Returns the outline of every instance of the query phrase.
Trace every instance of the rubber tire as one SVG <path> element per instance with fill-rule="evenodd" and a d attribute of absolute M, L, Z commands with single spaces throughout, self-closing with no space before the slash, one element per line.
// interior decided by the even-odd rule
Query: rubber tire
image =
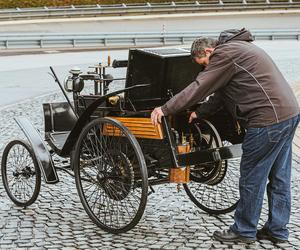
<path fill-rule="evenodd" d="M 39 194 L 41 185 L 41 172 L 37 161 L 34 153 L 30 145 L 26 141 L 20 140 L 14 140 L 10 142 L 9 142 L 5 148 L 3 152 L 1 164 L 1 172 L 3 184 L 6 191 L 10 199 L 18 206 L 26 207 L 34 203 L 36 200 Z M 36 181 L 34 191 L 32 196 L 28 201 L 24 202 L 22 202 L 15 198 L 13 194 L 11 192 L 8 184 L 7 175 L 7 158 L 10 151 L 13 146 L 17 145 L 18 144 L 19 144 L 23 146 L 29 153 L 32 159 L 35 169 L 36 177 Z"/>
<path fill-rule="evenodd" d="M 143 153 L 140 146 L 138 142 L 131 132 L 120 122 L 111 118 L 97 118 L 86 125 L 83 129 L 76 143 L 74 152 L 73 157 L 73 162 L 75 178 L 76 186 L 81 202 L 86 212 L 92 221 L 99 227 L 105 231 L 110 233 L 117 234 L 127 232 L 138 224 L 144 213 L 146 206 L 147 202 L 148 190 L 148 178 L 147 169 Z M 94 214 L 89 207 L 86 201 L 82 188 L 81 184 L 79 166 L 80 168 L 79 160 L 80 148 L 81 142 L 90 128 L 97 124 L 101 123 L 105 123 L 104 122 L 112 124 L 122 130 L 135 150 L 135 153 L 139 162 L 140 168 L 141 177 L 143 185 L 141 188 L 142 190 L 142 198 L 138 209 L 136 215 L 132 221 L 124 227 L 118 229 L 109 227 L 101 223 Z"/>

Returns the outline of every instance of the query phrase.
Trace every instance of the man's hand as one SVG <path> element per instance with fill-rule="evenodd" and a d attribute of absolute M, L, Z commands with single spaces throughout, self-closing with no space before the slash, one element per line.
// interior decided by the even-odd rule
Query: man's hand
<path fill-rule="evenodd" d="M 198 118 L 197 117 L 197 114 L 194 112 L 192 112 L 189 118 L 189 122 L 190 124 L 193 120 L 194 119 Z"/>
<path fill-rule="evenodd" d="M 161 123 L 161 119 L 163 115 L 164 116 L 163 112 L 162 111 L 161 107 L 157 107 L 152 111 L 151 116 L 151 118 L 152 124 L 157 125 L 160 123 Z"/>

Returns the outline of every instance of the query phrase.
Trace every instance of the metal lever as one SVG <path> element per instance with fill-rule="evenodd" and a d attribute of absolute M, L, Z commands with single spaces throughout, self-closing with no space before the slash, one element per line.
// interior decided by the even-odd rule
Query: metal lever
<path fill-rule="evenodd" d="M 63 88 L 53 68 L 52 67 L 51 65 L 50 68 L 50 69 L 52 73 L 55 80 L 59 86 L 65 97 L 69 105 L 77 118 L 78 118 L 78 117 L 77 113 L 76 113 L 74 108 L 71 102 Z"/>

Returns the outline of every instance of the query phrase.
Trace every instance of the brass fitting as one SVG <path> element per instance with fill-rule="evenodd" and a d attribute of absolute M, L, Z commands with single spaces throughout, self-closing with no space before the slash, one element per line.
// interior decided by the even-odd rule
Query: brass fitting
<path fill-rule="evenodd" d="M 117 96 L 112 96 L 108 98 L 108 102 L 112 105 L 116 105 L 120 99 L 120 96 L 116 95 Z"/>

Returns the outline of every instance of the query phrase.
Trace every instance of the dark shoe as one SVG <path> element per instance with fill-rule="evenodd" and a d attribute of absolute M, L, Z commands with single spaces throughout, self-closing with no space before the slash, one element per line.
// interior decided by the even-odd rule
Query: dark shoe
<path fill-rule="evenodd" d="M 224 242 L 238 242 L 247 243 L 251 243 L 255 242 L 256 239 L 254 238 L 249 238 L 241 236 L 235 233 L 229 229 L 230 230 L 216 231 L 214 232 L 213 236 L 216 240 Z"/>
<path fill-rule="evenodd" d="M 261 228 L 263 229 L 257 230 L 257 234 L 256 235 L 259 240 L 268 240 L 274 243 L 283 243 L 288 242 L 288 240 L 282 239 L 277 238 L 273 236 L 271 232 L 267 229 L 265 228 Z"/>

